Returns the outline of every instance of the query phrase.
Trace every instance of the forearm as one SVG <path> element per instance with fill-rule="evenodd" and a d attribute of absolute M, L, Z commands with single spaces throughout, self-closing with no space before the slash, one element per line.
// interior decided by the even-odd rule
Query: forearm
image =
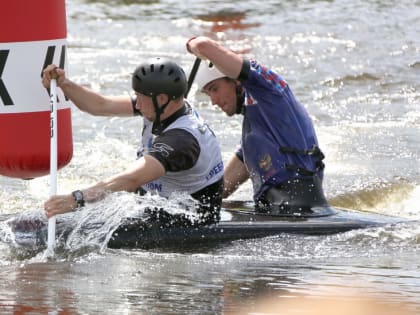
<path fill-rule="evenodd" d="M 209 60 L 223 73 L 230 78 L 237 79 L 239 75 L 242 68 L 243 60 L 241 56 L 226 48 L 222 46 L 217 42 L 207 37 L 200 36 L 190 40 L 187 44 L 187 48 L 191 53 L 204 60 Z"/>
<path fill-rule="evenodd" d="M 110 192 L 124 191 L 133 192 L 146 183 L 161 177 L 165 174 L 165 170 L 162 164 L 156 159 L 148 155 L 138 160 L 130 167 L 127 170 L 100 182 L 88 188 L 82 189 L 83 199 L 86 202 L 95 202 L 101 200 Z M 44 203 L 44 206 L 47 217 L 50 217 L 55 215 L 72 211 L 78 206 L 72 194 L 65 195 L 53 196 Z"/>
<path fill-rule="evenodd" d="M 80 205 L 76 200 L 72 193 L 65 195 L 58 195 L 50 197 L 44 204 L 45 213 L 48 218 L 58 214 L 62 214 L 68 212 L 74 211 L 79 206 L 83 206 L 85 202 L 95 202 L 104 199 L 107 194 L 112 191 L 118 191 L 125 190 L 124 188 L 126 187 L 122 179 L 123 178 L 114 177 L 100 182 L 88 188 L 81 190 L 82 204 Z"/>
<path fill-rule="evenodd" d="M 64 93 L 80 110 L 96 116 L 133 116 L 133 110 L 130 97 L 126 96 L 105 97 L 87 88 L 77 84 L 67 78 L 60 86 Z"/>
<path fill-rule="evenodd" d="M 229 161 L 225 169 L 224 176 L 224 185 L 223 198 L 229 197 L 232 193 L 236 191 L 240 185 L 244 183 L 249 177 L 249 173 L 244 164 L 235 154 Z"/>
<path fill-rule="evenodd" d="M 102 200 L 108 193 L 113 192 L 123 191 L 132 192 L 136 191 L 138 188 L 144 184 L 139 178 L 136 178 L 131 175 L 125 173 L 121 173 L 116 175 L 105 180 L 99 182 L 92 186 L 82 190 L 84 196 L 85 202 L 96 202 Z"/>
<path fill-rule="evenodd" d="M 49 64 L 43 71 L 42 82 L 45 88 L 49 88 L 52 79 L 56 79 L 58 88 L 59 86 L 64 94 L 81 110 L 90 114 L 100 116 L 133 116 L 134 112 L 130 96 L 110 96 L 105 97 L 87 88 L 77 84 L 67 78 L 64 69 L 59 68 L 53 64 Z"/>
<path fill-rule="evenodd" d="M 130 167 L 125 171 L 124 171 L 83 190 L 86 202 L 94 202 L 102 199 L 109 192 L 125 191 L 130 192 L 135 192 L 138 188 L 147 183 L 159 178 L 165 174 L 165 170 L 162 164 L 156 159 L 149 154 L 138 160 Z"/>

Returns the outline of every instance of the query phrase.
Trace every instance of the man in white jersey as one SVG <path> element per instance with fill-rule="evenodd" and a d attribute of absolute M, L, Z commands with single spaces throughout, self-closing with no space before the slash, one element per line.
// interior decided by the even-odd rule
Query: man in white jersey
<path fill-rule="evenodd" d="M 199 201 L 198 209 L 202 223 L 212 223 L 220 220 L 221 197 L 223 186 L 223 164 L 219 145 L 214 134 L 197 113 L 184 98 L 187 88 L 187 80 L 183 69 L 172 61 L 161 58 L 155 58 L 138 65 L 132 77 L 132 85 L 136 97 L 124 96 L 103 96 L 73 82 L 66 77 L 65 71 L 50 64 L 43 72 L 43 84 L 48 89 L 54 72 L 57 76 L 57 86 L 61 88 L 66 96 L 81 110 L 98 116 L 128 116 L 139 115 L 143 116 L 142 144 L 138 152 L 138 158 L 135 163 L 123 172 L 81 190 L 76 190 L 69 194 L 49 197 L 44 206 L 47 217 L 71 211 L 84 206 L 85 202 L 93 202 L 103 199 L 107 192 L 126 191 L 130 192 L 151 191 L 168 198 L 173 192 L 182 192 L 190 194 L 193 198 Z"/>

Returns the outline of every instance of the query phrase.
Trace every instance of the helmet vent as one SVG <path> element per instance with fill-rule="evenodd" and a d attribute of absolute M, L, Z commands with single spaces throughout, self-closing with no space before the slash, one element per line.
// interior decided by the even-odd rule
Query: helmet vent
<path fill-rule="evenodd" d="M 151 96 L 161 94 L 167 94 L 171 100 L 183 96 L 187 88 L 187 82 L 184 70 L 178 65 L 170 60 L 155 58 L 138 66 L 135 71 L 132 78 L 132 84 L 133 90 L 144 95 L 147 95 Z"/>

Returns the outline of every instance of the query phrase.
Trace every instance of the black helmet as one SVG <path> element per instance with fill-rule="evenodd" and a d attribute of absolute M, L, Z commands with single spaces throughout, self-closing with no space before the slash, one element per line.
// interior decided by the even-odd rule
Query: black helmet
<path fill-rule="evenodd" d="M 132 78 L 132 87 L 134 91 L 149 96 L 156 96 L 162 93 L 168 95 L 170 99 L 176 99 L 181 96 L 184 95 L 187 89 L 187 79 L 184 70 L 174 62 L 163 58 L 154 58 L 139 65 L 134 72 Z"/>

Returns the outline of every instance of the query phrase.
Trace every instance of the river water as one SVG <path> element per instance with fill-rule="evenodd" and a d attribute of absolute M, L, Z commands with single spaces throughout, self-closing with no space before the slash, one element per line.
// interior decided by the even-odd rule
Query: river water
<path fill-rule="evenodd" d="M 281 73 L 313 118 L 321 146 L 326 156 L 325 188 L 329 201 L 336 206 L 388 214 L 416 220 L 420 218 L 420 3 L 410 0 L 343 1 L 304 1 L 132 0 L 67 0 L 69 76 L 75 81 L 106 94 L 130 93 L 130 74 L 141 60 L 154 56 L 166 56 L 174 59 L 189 70 L 195 58 L 185 52 L 185 40 L 194 35 L 206 35 L 217 39 L 235 50 L 244 52 Z M 340 303 L 351 301 L 353 306 L 362 297 L 388 303 L 388 308 L 406 306 L 415 313 L 420 313 L 420 227 L 416 224 L 399 224 L 395 226 L 355 231 L 323 237 L 284 235 L 255 240 L 240 241 L 192 250 L 110 250 L 103 244 L 103 234 L 87 237 L 78 234 L 51 259 L 41 252 L 23 250 L 0 242 L 0 314 L 245 314 L 268 313 L 269 301 L 277 312 L 289 310 L 302 311 L 305 301 L 322 301 L 338 296 Z M 58 192 L 62 193 L 81 188 L 121 170 L 134 159 L 142 122 L 137 118 L 104 118 L 92 117 L 73 108 L 74 156 L 70 164 L 58 173 Z M 41 215 L 42 203 L 48 197 L 49 177 L 25 181 L 0 176 L 1 214 L 36 212 Z M 224 158 L 227 159 L 239 141 L 241 129 L 240 117 L 230 118 L 208 104 L 204 96 L 192 89 L 190 97 L 213 128 L 220 141 Z M 97 216 L 111 213 L 115 216 L 137 205 L 129 194 L 115 194 L 98 205 L 87 207 Z M 247 182 L 231 199 L 250 200 L 252 186 Z M 3 225 L 0 233 L 7 234 Z"/>

